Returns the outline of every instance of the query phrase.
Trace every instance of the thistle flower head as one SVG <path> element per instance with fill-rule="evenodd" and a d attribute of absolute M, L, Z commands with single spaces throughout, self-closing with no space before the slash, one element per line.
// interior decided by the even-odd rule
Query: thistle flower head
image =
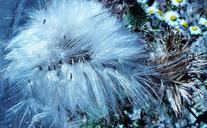
<path fill-rule="evenodd" d="M 12 39 L 7 48 L 10 52 L 6 55 L 6 59 L 11 62 L 5 70 L 5 75 L 16 88 L 20 88 L 21 92 L 25 93 L 27 98 L 35 99 L 31 101 L 37 102 L 44 106 L 41 110 L 42 112 L 32 116 L 40 119 L 45 118 L 53 119 L 54 125 L 58 127 L 66 127 L 68 122 L 74 123 L 74 119 L 78 119 L 78 113 L 82 113 L 94 119 L 98 119 L 104 117 L 110 112 L 116 112 L 126 97 L 135 104 L 144 103 L 145 97 L 141 96 L 142 88 L 137 80 L 130 74 L 137 66 L 137 62 L 141 61 L 145 55 L 143 53 L 143 45 L 139 47 L 139 42 L 136 35 L 124 31 L 122 24 L 110 15 L 111 14 L 98 3 L 90 1 L 77 0 L 62 0 L 60 1 L 53 1 L 49 7 L 45 10 L 38 10 L 30 15 L 31 20 L 26 27 L 21 29 L 18 35 Z M 68 117 L 72 119 L 69 122 L 67 119 Z M 45 115 L 40 117 L 36 115 Z"/>
<path fill-rule="evenodd" d="M 156 43 L 153 47 L 154 51 L 151 55 L 151 63 L 155 64 L 159 64 L 158 65 L 155 70 L 160 73 L 160 80 L 161 78 L 160 87 L 160 91 L 161 95 L 163 92 L 163 99 L 166 99 L 170 105 L 172 109 L 175 112 L 176 116 L 180 116 L 183 112 L 182 107 L 183 109 L 183 104 L 188 103 L 189 103 L 192 98 L 191 93 L 191 91 L 197 91 L 194 87 L 195 83 L 191 81 L 189 81 L 185 79 L 189 77 L 189 73 L 196 70 L 192 70 L 192 65 L 197 64 L 205 68 L 205 64 L 199 59 L 193 57 L 193 53 L 190 51 L 188 47 L 192 39 L 188 36 L 184 36 L 183 34 L 176 31 L 172 31 L 171 29 L 161 29 L 160 31 L 156 32 L 155 33 L 155 39 Z M 163 103 L 166 104 L 166 102 Z"/>

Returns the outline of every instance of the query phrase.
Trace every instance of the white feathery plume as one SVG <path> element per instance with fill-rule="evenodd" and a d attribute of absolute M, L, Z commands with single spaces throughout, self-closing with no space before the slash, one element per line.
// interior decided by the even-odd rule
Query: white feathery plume
<path fill-rule="evenodd" d="M 125 98 L 129 99 L 133 105 L 143 105 L 147 104 L 145 99 L 148 99 L 147 94 L 151 93 L 143 86 L 136 80 L 147 70 L 141 66 L 137 66 L 137 62 L 141 65 L 144 61 L 144 47 L 138 40 L 137 35 L 124 31 L 122 24 L 115 18 L 111 16 L 107 9 L 103 8 L 101 4 L 93 1 L 75 0 L 55 0 L 45 9 L 37 10 L 30 14 L 31 19 L 28 23 L 26 27 L 22 28 L 19 32 L 9 43 L 7 49 L 10 52 L 6 55 L 5 59 L 11 63 L 4 70 L 4 79 L 9 79 L 10 83 L 10 92 L 14 98 L 16 93 L 19 99 L 13 107 L 8 110 L 8 117 L 11 118 L 17 116 L 20 121 L 16 127 L 23 127 L 27 116 L 32 119 L 27 122 L 30 127 L 40 124 L 46 127 L 50 126 L 62 128 L 73 126 L 83 113 L 93 119 L 97 119 L 105 117 L 111 112 L 118 112 L 119 105 L 123 105 Z M 23 114 L 18 114 L 18 110 L 24 111 Z M 140 71 L 133 76 L 136 69 Z"/>

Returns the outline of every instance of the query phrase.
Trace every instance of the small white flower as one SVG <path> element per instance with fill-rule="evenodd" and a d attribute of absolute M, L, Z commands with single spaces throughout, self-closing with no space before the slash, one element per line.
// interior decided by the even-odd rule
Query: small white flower
<path fill-rule="evenodd" d="M 149 0 L 137 0 L 138 3 L 143 3 L 143 4 L 147 2 Z"/>
<path fill-rule="evenodd" d="M 159 9 L 157 9 L 155 14 L 158 19 L 163 20 L 164 20 L 163 13 L 163 11 Z"/>
<path fill-rule="evenodd" d="M 188 28 L 189 25 L 187 21 L 183 19 L 181 20 L 180 21 L 180 25 L 182 25 L 182 27 L 187 28 Z"/>
<path fill-rule="evenodd" d="M 178 21 L 179 15 L 177 12 L 173 11 L 169 11 L 165 13 L 164 16 L 165 21 L 170 25 L 175 27 L 176 26 L 178 25 Z"/>
<path fill-rule="evenodd" d="M 153 6 L 148 7 L 146 11 L 147 13 L 147 14 L 151 15 L 156 13 L 157 11 L 158 10 L 156 6 L 152 5 Z"/>
<path fill-rule="evenodd" d="M 171 0 L 172 4 L 176 6 L 182 6 L 186 4 L 186 0 Z"/>
<path fill-rule="evenodd" d="M 196 35 L 201 34 L 201 28 L 200 30 L 199 26 L 193 25 L 195 26 L 191 26 L 190 29 L 191 34 Z"/>
<path fill-rule="evenodd" d="M 176 32 L 183 32 L 183 30 L 178 26 L 177 25 L 173 31 Z"/>
<path fill-rule="evenodd" d="M 200 24 L 205 26 L 206 28 L 207 26 L 207 19 L 205 18 L 200 18 L 199 23 Z"/>

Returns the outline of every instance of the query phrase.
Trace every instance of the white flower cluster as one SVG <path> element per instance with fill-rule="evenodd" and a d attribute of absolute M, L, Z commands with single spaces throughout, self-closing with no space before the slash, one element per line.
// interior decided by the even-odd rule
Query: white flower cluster
<path fill-rule="evenodd" d="M 193 21 L 195 22 L 190 21 L 184 16 L 182 15 L 185 15 L 180 12 L 183 11 L 183 8 L 186 8 L 189 3 L 188 4 L 187 0 L 172 0 L 170 1 L 170 5 L 166 5 L 172 9 L 163 9 L 165 10 L 160 9 L 159 4 L 160 3 L 154 2 L 155 3 L 151 6 L 148 6 L 146 0 L 143 2 L 142 0 L 138 0 L 139 3 L 143 4 L 146 12 L 149 16 L 155 17 L 173 27 L 177 29 L 176 30 L 183 32 L 190 32 L 190 34 L 195 35 L 203 34 L 202 33 L 202 28 L 206 29 L 207 27 L 207 19 L 203 17 L 199 17 L 201 18 L 196 20 L 197 22 Z"/>

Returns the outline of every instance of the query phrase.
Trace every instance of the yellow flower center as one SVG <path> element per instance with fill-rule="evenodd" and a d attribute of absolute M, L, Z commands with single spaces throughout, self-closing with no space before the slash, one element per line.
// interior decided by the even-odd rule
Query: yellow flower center
<path fill-rule="evenodd" d="M 157 12 L 161 17 L 163 13 L 162 12 L 159 8 L 157 11 Z"/>
<path fill-rule="evenodd" d="M 154 10 L 153 9 L 149 9 L 148 12 L 149 14 L 153 14 L 154 12 Z"/>
<path fill-rule="evenodd" d="M 184 1 L 182 0 L 176 0 L 176 2 L 180 3 Z"/>
<path fill-rule="evenodd" d="M 199 30 L 198 29 L 198 27 L 197 26 L 193 26 L 191 27 L 193 31 Z"/>
<path fill-rule="evenodd" d="M 179 32 L 182 30 L 178 28 L 176 30 Z"/>
<path fill-rule="evenodd" d="M 204 25 L 207 25 L 207 21 L 206 22 L 205 20 Z"/>
<path fill-rule="evenodd" d="M 176 21 L 177 19 L 178 18 L 174 15 L 173 14 L 170 18 L 171 21 Z"/>
<path fill-rule="evenodd" d="M 188 27 L 188 23 L 184 21 L 182 25 L 183 25 L 183 27 L 187 28 Z"/>

